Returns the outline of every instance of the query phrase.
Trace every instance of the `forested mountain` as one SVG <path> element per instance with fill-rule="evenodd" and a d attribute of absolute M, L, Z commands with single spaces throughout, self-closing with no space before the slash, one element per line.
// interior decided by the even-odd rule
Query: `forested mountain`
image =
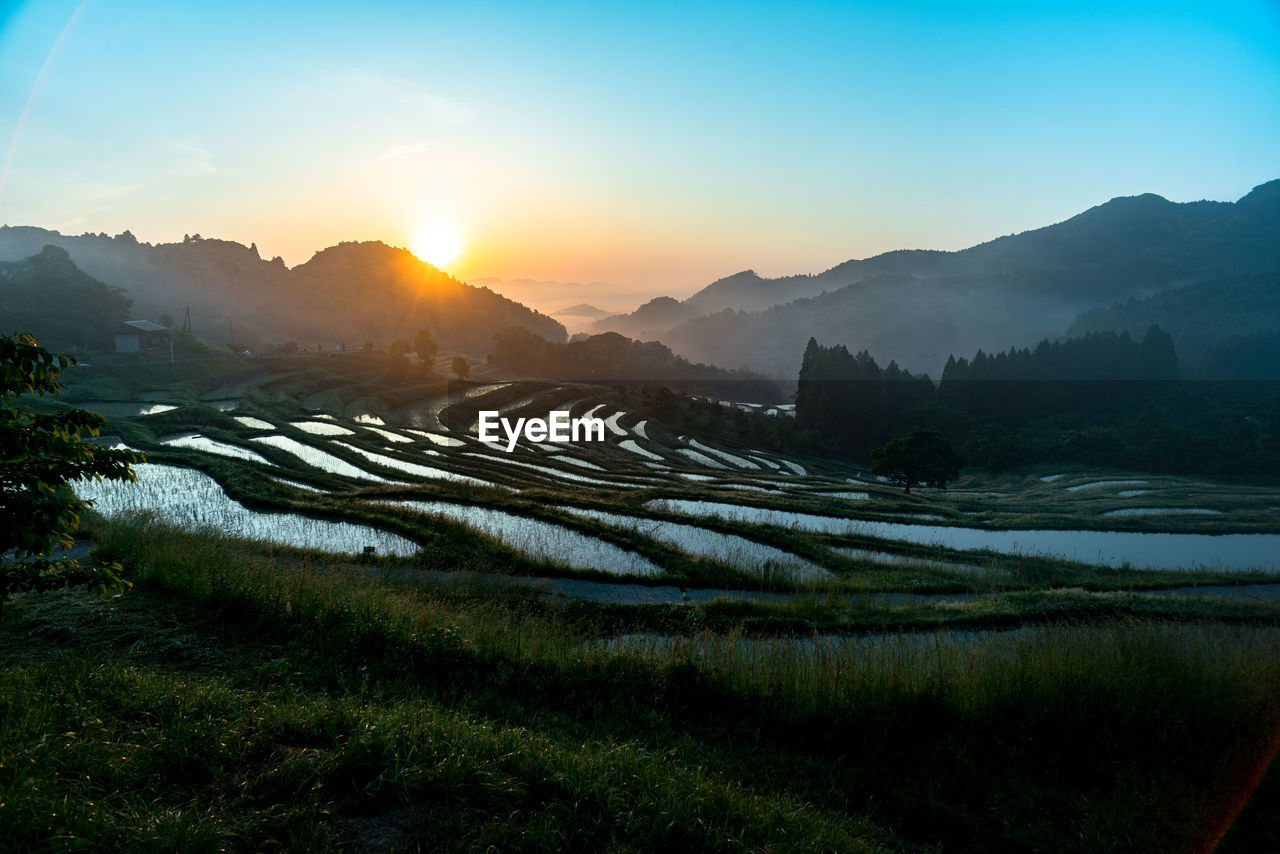
<path fill-rule="evenodd" d="M 931 276 L 940 271 L 948 253 L 928 250 L 898 250 L 867 259 L 847 261 L 821 274 L 791 276 L 772 279 L 761 278 L 754 270 L 746 270 L 718 280 L 682 301 L 669 297 L 657 297 L 632 312 L 605 318 L 595 325 L 598 330 L 612 330 L 644 337 L 659 337 L 678 324 L 691 319 L 724 311 L 754 312 L 798 299 L 816 296 L 868 278 L 880 276 Z"/>
<path fill-rule="evenodd" d="M 551 339 L 563 340 L 566 334 L 561 324 L 484 288 L 473 288 L 422 262 L 407 251 L 376 243 L 344 243 L 317 253 L 310 261 L 290 270 L 279 257 L 270 261 L 260 258 L 256 246 L 190 236 L 180 243 L 153 245 L 136 241 L 132 234 L 66 236 L 39 228 L 0 226 L 0 259 L 17 259 L 38 253 L 46 243 L 62 247 L 82 270 L 107 285 L 123 289 L 134 302 L 133 315 L 156 320 L 163 314 L 181 318 L 189 305 L 195 334 L 208 340 L 251 345 L 289 339 L 323 344 L 381 342 L 412 335 L 420 328 L 430 329 L 443 347 L 487 352 L 497 331 L 518 324 Z"/>
<path fill-rule="evenodd" d="M 20 261 L 0 262 L 0 334 L 29 333 L 36 335 L 44 343 L 57 349 L 96 348 L 110 346 L 116 325 L 129 319 L 130 299 L 119 289 L 110 287 L 81 271 L 63 249 L 49 244 L 37 253 Z"/>
<path fill-rule="evenodd" d="M 831 292 L 753 313 L 726 311 L 684 322 L 660 337 L 676 352 L 689 358 L 724 365 L 738 365 L 773 376 L 786 376 L 799 367 L 796 357 L 809 337 L 844 343 L 851 348 L 882 353 L 914 372 L 938 373 L 949 352 L 970 352 L 1012 341 L 1024 345 L 1058 333 L 1077 313 L 1034 292 L 1035 279 L 1012 276 L 983 278 L 952 276 L 927 279 L 883 275 Z"/>
<path fill-rule="evenodd" d="M 394 338 L 411 338 L 418 328 L 430 329 L 441 346 L 479 353 L 490 351 L 496 332 L 515 325 L 555 341 L 565 340 L 566 332 L 560 323 L 488 289 L 469 286 L 419 260 L 406 250 L 393 248 L 379 242 L 345 243 L 323 250 L 290 272 L 288 304 L 306 306 L 305 313 L 314 328 L 382 330 L 382 334 Z"/>
<path fill-rule="evenodd" d="M 1172 335 L 1183 360 L 1182 376 L 1189 379 L 1227 378 L 1244 374 L 1254 378 L 1280 379 L 1280 361 L 1250 367 L 1233 358 L 1228 365 L 1224 352 L 1206 363 L 1207 358 L 1215 346 L 1234 336 L 1280 330 L 1280 271 L 1215 279 L 1164 291 L 1144 299 L 1133 299 L 1081 315 L 1068 329 L 1067 335 L 1078 335 L 1101 330 L 1129 331 L 1133 335 L 1155 323 Z"/>
<path fill-rule="evenodd" d="M 689 359 L 747 367 L 777 375 L 791 375 L 799 366 L 796 359 L 810 335 L 879 353 L 915 370 L 937 371 L 947 353 L 1031 343 L 1063 330 L 1082 312 L 1126 298 L 1141 298 L 1203 279 L 1280 270 L 1280 182 L 1263 184 L 1235 203 L 1205 201 L 1177 204 L 1154 195 L 1118 198 L 1055 225 L 1001 238 L 957 252 L 903 251 L 845 263 L 817 275 L 765 280 L 748 271 L 716 282 L 683 302 L 660 297 L 630 315 L 605 318 L 594 327 L 658 338 Z"/>

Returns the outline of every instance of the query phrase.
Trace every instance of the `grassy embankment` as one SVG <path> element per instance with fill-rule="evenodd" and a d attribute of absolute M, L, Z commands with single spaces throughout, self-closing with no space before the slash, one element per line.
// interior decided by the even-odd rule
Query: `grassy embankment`
<path fill-rule="evenodd" d="M 759 643 L 736 635 L 699 635 L 642 651 L 608 639 L 627 627 L 617 609 L 554 606 L 478 590 L 387 587 L 372 573 L 320 567 L 321 558 L 180 531 L 159 536 L 142 525 L 112 525 L 101 533 L 105 553 L 123 561 L 136 587 L 116 600 L 64 592 L 31 597 L 28 619 L 0 630 L 0 844 L 11 850 L 201 850 L 473 849 L 768 850 L 1127 851 L 1203 850 L 1226 825 L 1270 757 L 1280 725 L 1280 635 L 1273 627 L 1113 620 L 1077 626 L 1052 625 L 952 644 L 915 640 L 834 647 Z M 1277 786 L 1265 783 L 1221 850 L 1254 850 L 1277 841 Z M 720 607 L 686 610 L 690 621 L 729 619 Z"/>

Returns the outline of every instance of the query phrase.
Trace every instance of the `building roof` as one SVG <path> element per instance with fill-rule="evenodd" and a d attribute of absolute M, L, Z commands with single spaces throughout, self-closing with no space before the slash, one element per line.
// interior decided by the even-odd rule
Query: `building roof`
<path fill-rule="evenodd" d="M 148 320 L 134 320 L 130 321 L 125 321 L 124 325 L 130 327 L 139 332 L 163 332 L 168 331 L 168 327 L 153 322 Z"/>

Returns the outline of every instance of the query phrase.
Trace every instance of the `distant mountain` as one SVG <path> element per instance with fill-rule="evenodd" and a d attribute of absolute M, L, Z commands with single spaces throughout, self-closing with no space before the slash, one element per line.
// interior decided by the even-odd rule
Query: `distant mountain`
<path fill-rule="evenodd" d="M 662 336 L 673 327 L 690 318 L 699 316 L 699 313 L 673 297 L 656 297 L 629 314 L 614 315 L 598 321 L 591 326 L 593 332 L 600 333 L 612 331 L 639 339 L 654 339 Z"/>
<path fill-rule="evenodd" d="M 689 359 L 751 368 L 777 376 L 794 376 L 809 336 L 858 350 L 868 349 L 914 372 L 938 372 L 947 354 L 1034 343 L 1067 327 L 1079 313 L 1126 298 L 1142 298 L 1166 289 L 1214 277 L 1280 270 L 1280 182 L 1263 184 L 1235 203 L 1205 201 L 1177 204 L 1151 194 L 1113 199 L 1059 224 L 1001 238 L 957 252 L 903 251 L 847 262 L 817 275 L 762 279 L 750 270 L 715 282 L 684 301 L 656 298 L 632 313 L 599 320 L 592 329 L 659 339 Z"/>
<path fill-rule="evenodd" d="M 1155 323 L 1171 334 L 1177 346 L 1184 378 L 1199 378 L 1222 375 L 1210 366 L 1203 366 L 1206 354 L 1217 345 L 1234 337 L 1280 330 L 1280 271 L 1215 279 L 1164 291 L 1144 299 L 1133 299 L 1082 314 L 1067 330 L 1068 335 L 1077 336 L 1096 331 L 1127 331 L 1134 336 Z M 1280 365 L 1272 365 L 1269 376 L 1280 376 Z"/>
<path fill-rule="evenodd" d="M 397 337 L 411 338 L 418 328 L 428 328 L 443 347 L 488 353 L 495 333 L 514 324 L 553 340 L 565 340 L 566 332 L 562 324 L 484 288 L 471 287 L 416 259 L 410 252 L 380 243 L 344 243 L 321 251 L 306 263 L 290 270 L 281 259 L 263 260 L 254 246 L 192 236 L 179 243 L 153 245 L 137 241 L 132 234 L 67 236 L 40 228 L 0 226 L 0 259 L 18 259 L 39 253 L 46 243 L 63 248 L 84 272 L 110 286 L 123 289 L 134 302 L 134 315 L 156 320 L 163 314 L 180 319 L 189 305 L 195 334 L 207 340 L 246 344 L 296 339 L 303 343 L 385 343 Z"/>
<path fill-rule="evenodd" d="M 593 328 L 597 331 L 611 330 L 643 337 L 661 337 L 666 331 L 687 320 L 728 310 L 743 312 L 758 311 L 798 299 L 816 296 L 874 276 L 929 276 L 937 274 L 948 253 L 928 250 L 898 250 L 863 260 L 848 261 L 815 276 L 806 274 L 770 279 L 762 278 L 751 269 L 717 280 L 683 301 L 668 297 L 655 298 L 630 314 L 618 315 L 598 322 Z"/>
<path fill-rule="evenodd" d="M 1060 324 L 1041 325 L 1027 319 L 1039 316 L 1044 300 L 1024 293 L 1027 283 L 1007 280 L 996 283 L 964 277 L 950 277 L 926 280 L 902 276 L 875 277 L 813 298 L 804 298 L 759 312 L 724 311 L 689 320 L 664 333 L 661 340 L 686 358 L 715 364 L 739 366 L 775 377 L 795 376 L 809 336 L 879 353 L 913 373 L 928 373 L 936 379 L 949 354 L 969 352 L 1009 340 L 1009 327 L 1036 331 L 1012 336 L 1012 340 L 1033 342 L 1054 333 L 1070 319 L 1066 315 Z M 975 315 L 986 320 L 985 325 L 974 321 Z"/>
<path fill-rule="evenodd" d="M 609 312 L 586 303 L 580 303 L 575 305 L 567 307 L 553 313 L 552 317 L 571 317 L 602 318 L 610 315 Z"/>
<path fill-rule="evenodd" d="M 564 306 L 576 303 L 587 303 L 603 307 L 606 316 L 615 313 L 623 307 L 638 305 L 654 296 L 660 289 L 618 285 L 597 281 L 586 283 L 526 279 L 502 279 L 487 277 L 472 277 L 467 280 L 471 284 L 480 287 L 487 287 L 495 292 L 521 303 L 550 316 Z"/>

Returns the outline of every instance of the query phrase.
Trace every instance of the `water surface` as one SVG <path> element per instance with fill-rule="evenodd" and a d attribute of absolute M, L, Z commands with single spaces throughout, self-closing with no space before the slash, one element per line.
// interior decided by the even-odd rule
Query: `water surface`
<path fill-rule="evenodd" d="M 138 478 L 136 483 L 77 481 L 72 485 L 79 498 L 95 501 L 97 511 L 108 517 L 122 517 L 148 510 L 161 521 L 185 528 L 212 528 L 228 535 L 298 547 L 344 553 L 361 553 L 366 546 L 373 546 L 379 554 L 409 556 L 418 550 L 417 544 L 402 536 L 365 525 L 309 517 L 296 514 L 251 510 L 230 498 L 213 478 L 198 470 L 151 463 L 143 463 L 132 466 Z"/>
<path fill-rule="evenodd" d="M 1126 563 L 1135 568 L 1192 569 L 1202 568 L 1221 571 L 1280 570 L 1280 534 L 1228 534 L 1150 533 L 1080 530 L 994 530 L 858 520 L 714 502 L 656 498 L 645 505 L 696 516 L 711 516 L 832 534 L 853 534 L 961 549 L 981 549 L 1056 557 L 1116 567 Z"/>
<path fill-rule="evenodd" d="M 630 530 L 675 546 L 691 554 L 706 556 L 740 569 L 762 573 L 771 568 L 784 570 L 786 575 L 798 580 L 811 580 L 827 578 L 831 575 L 825 568 L 790 552 L 739 536 L 721 533 L 697 526 L 611 513 L 590 509 L 562 506 L 557 509 L 603 522 L 610 525 Z"/>
<path fill-rule="evenodd" d="M 621 575 L 650 575 L 660 572 L 659 567 L 640 555 L 563 526 L 490 508 L 439 501 L 383 500 L 378 503 L 405 508 L 426 514 L 442 516 L 468 525 L 535 559 L 549 559 L 578 568 L 599 570 Z"/>

